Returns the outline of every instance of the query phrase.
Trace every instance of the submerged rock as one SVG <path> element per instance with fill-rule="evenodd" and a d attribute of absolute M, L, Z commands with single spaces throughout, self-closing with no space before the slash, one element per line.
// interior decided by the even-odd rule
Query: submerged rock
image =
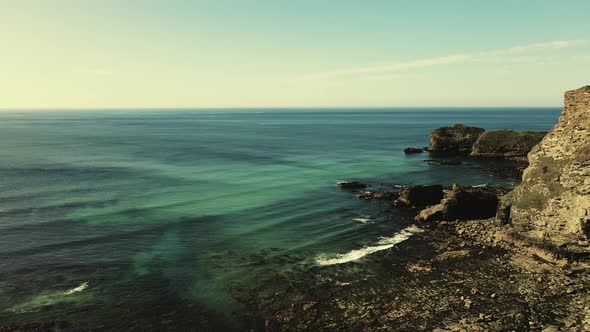
<path fill-rule="evenodd" d="M 337 184 L 337 186 L 343 189 L 350 189 L 348 190 L 357 189 L 363 189 L 367 187 L 368 187 L 368 185 L 360 182 L 354 181 L 352 182 L 341 182 Z"/>
<path fill-rule="evenodd" d="M 480 157 L 509 158 L 516 157 L 525 157 L 535 145 L 539 143 L 548 132 L 533 131 L 495 130 L 486 132 L 480 136 L 474 144 L 471 152 L 471 156 Z"/>
<path fill-rule="evenodd" d="M 447 192 L 444 199 L 438 204 L 422 210 L 414 220 L 421 222 L 460 220 L 464 220 L 487 219 L 495 216 L 498 208 L 499 197 L 505 194 L 508 190 L 503 188 L 495 187 L 461 187 L 457 185 L 453 185 L 453 189 Z"/>
<path fill-rule="evenodd" d="M 404 151 L 405 154 L 412 154 L 423 153 L 424 151 L 423 149 L 414 147 L 407 147 L 409 148 L 405 148 Z"/>
<path fill-rule="evenodd" d="M 565 92 L 565 106 L 557 124 L 528 155 L 530 166 L 524 171 L 522 183 L 502 200 L 502 209 L 497 218 L 504 223 L 510 223 L 518 236 L 545 247 L 557 249 L 561 252 L 568 252 L 577 256 L 590 254 L 590 247 L 587 242 L 590 238 L 590 85 L 576 90 Z"/>
<path fill-rule="evenodd" d="M 461 165 L 464 163 L 460 160 L 454 159 L 428 159 L 423 161 L 431 165 Z"/>
<path fill-rule="evenodd" d="M 472 147 L 475 142 L 485 131 L 483 128 L 466 126 L 461 124 L 456 124 L 450 127 L 443 127 L 433 130 L 430 135 L 430 142 L 429 151 L 436 152 L 452 152 L 468 154 L 471 152 Z"/>
<path fill-rule="evenodd" d="M 400 193 L 398 198 L 394 202 L 394 206 L 407 207 L 423 207 L 436 204 L 440 202 L 443 197 L 443 190 L 442 185 L 423 185 L 419 186 L 414 186 L 403 189 Z"/>

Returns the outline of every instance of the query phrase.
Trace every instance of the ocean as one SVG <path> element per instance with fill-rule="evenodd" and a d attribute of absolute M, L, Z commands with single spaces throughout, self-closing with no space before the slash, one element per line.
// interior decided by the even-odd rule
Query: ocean
<path fill-rule="evenodd" d="M 421 108 L 417 109 L 275 109 L 177 110 L 107 110 L 0 112 L 0 326 L 56 326 L 63 330 L 233 330 L 255 325 L 246 314 L 257 311 L 246 304 L 249 294 L 268 288 L 269 276 L 281 276 L 283 280 L 294 280 L 314 271 L 341 265 L 341 273 L 358 273 L 374 266 L 376 252 L 388 250 L 421 230 L 402 221 L 401 215 L 386 202 L 362 200 L 336 187 L 336 182 L 354 180 L 371 184 L 373 189 L 390 189 L 393 184 L 492 184 L 515 186 L 519 179 L 498 177 L 474 159 L 456 167 L 425 164 L 428 154 L 405 155 L 402 150 L 408 146 L 427 147 L 429 131 L 437 127 L 459 123 L 493 129 L 548 130 L 556 123 L 560 108 Z"/>

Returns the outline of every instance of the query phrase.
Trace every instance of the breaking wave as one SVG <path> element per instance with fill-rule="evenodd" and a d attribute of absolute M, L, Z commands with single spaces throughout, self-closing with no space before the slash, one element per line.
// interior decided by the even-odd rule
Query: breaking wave
<path fill-rule="evenodd" d="M 414 234 L 422 232 L 423 230 L 415 226 L 409 226 L 391 237 L 383 238 L 374 245 L 352 250 L 344 254 L 330 255 L 321 255 L 316 258 L 316 262 L 320 265 L 330 265 L 341 264 L 353 261 L 355 261 L 373 253 L 391 248 L 395 245 L 408 239 Z"/>

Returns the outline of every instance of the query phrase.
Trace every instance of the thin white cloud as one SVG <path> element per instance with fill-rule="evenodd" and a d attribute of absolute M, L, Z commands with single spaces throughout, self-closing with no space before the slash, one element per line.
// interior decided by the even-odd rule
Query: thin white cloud
<path fill-rule="evenodd" d="M 564 41 L 554 41 L 517 46 L 502 50 L 498 50 L 490 53 L 499 55 L 506 54 L 516 54 L 530 52 L 539 51 L 549 49 L 557 49 L 575 47 L 584 45 L 588 44 L 589 40 L 566 40 Z"/>
<path fill-rule="evenodd" d="M 375 66 L 369 66 L 338 70 L 305 75 L 304 78 L 311 79 L 317 79 L 348 75 L 373 73 L 392 72 L 406 69 L 426 67 L 459 62 L 463 62 L 468 59 L 469 55 L 463 54 L 457 54 L 448 56 L 426 59 L 420 59 L 411 61 L 394 63 Z"/>
<path fill-rule="evenodd" d="M 565 40 L 563 41 L 554 41 L 539 43 L 516 46 L 508 48 L 483 52 L 458 54 L 438 57 L 421 59 L 370 66 L 362 66 L 338 70 L 312 73 L 304 75 L 301 78 L 308 80 L 327 79 L 335 77 L 352 76 L 356 75 L 369 74 L 375 75 L 392 73 L 410 69 L 452 64 L 476 60 L 494 58 L 502 58 L 507 56 L 531 53 L 544 50 L 557 49 L 576 47 L 589 44 L 590 40 Z"/>

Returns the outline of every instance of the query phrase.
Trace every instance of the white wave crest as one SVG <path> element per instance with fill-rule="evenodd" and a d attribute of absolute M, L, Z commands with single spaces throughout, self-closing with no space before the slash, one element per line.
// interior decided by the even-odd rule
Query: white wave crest
<path fill-rule="evenodd" d="M 364 247 L 360 249 L 355 249 L 344 254 L 332 255 L 321 255 L 316 258 L 316 262 L 320 265 L 330 265 L 341 264 L 353 261 L 355 261 L 373 253 L 391 248 L 395 245 L 408 239 L 414 234 L 422 232 L 423 230 L 415 226 L 409 226 L 391 237 L 381 239 L 376 245 Z"/>
<path fill-rule="evenodd" d="M 69 295 L 75 293 L 83 291 L 87 288 L 88 288 L 88 282 L 84 282 L 77 287 L 71 289 L 64 292 L 65 295 Z"/>

